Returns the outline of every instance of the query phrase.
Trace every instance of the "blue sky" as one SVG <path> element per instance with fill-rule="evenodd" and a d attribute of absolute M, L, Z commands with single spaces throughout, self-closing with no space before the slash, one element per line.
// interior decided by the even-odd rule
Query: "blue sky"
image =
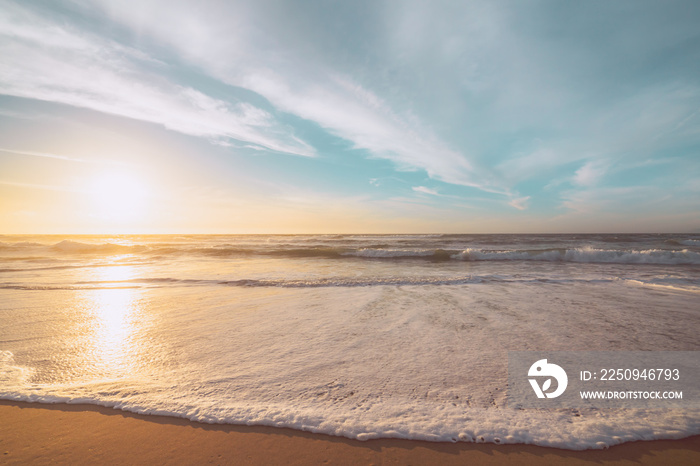
<path fill-rule="evenodd" d="M 700 2 L 429 1 L 140 1 L 0 1 L 0 223 L 4 232 L 49 233 L 145 232 L 407 232 L 700 232 Z M 116 215 L 119 209 L 141 215 Z"/>

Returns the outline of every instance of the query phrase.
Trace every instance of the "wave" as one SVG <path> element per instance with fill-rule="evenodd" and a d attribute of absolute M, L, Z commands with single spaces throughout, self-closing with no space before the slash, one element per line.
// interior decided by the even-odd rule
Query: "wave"
<path fill-rule="evenodd" d="M 437 384 L 418 399 L 395 394 L 390 388 L 378 387 L 372 377 L 356 383 L 335 380 L 324 384 L 309 382 L 307 377 L 271 378 L 275 383 L 262 383 L 262 389 L 253 385 L 264 381 L 279 367 L 262 361 L 254 376 L 241 377 L 229 372 L 202 377 L 202 372 L 187 366 L 178 383 L 172 383 L 173 371 L 169 365 L 146 378 L 139 374 L 47 383 L 37 380 L 38 368 L 18 362 L 11 351 L 0 350 L 0 400 L 53 404 L 87 404 L 140 414 L 168 416 L 209 424 L 258 425 L 287 428 L 360 440 L 395 438 L 426 441 L 507 444 L 529 444 L 573 450 L 601 449 L 631 441 L 663 439 L 679 439 L 700 433 L 700 409 L 692 403 L 681 411 L 665 408 L 606 409 L 603 414 L 596 409 L 523 409 L 474 405 Z"/>
<path fill-rule="evenodd" d="M 142 287 L 137 285 L 127 286 L 94 286 L 88 287 L 84 286 L 64 285 L 41 285 L 19 284 L 0 284 L 0 289 L 5 289 L 27 291 L 69 291 L 92 290 L 119 289 L 137 289 Z"/>
<path fill-rule="evenodd" d="M 125 280 L 105 281 L 83 281 L 72 284 L 37 284 L 15 283 L 0 283 L 0 289 L 8 289 L 34 291 L 57 290 L 89 290 L 146 288 L 170 286 L 214 286 L 247 287 L 309 288 L 339 287 L 344 288 L 355 287 L 394 286 L 449 285 L 457 285 L 481 283 L 482 279 L 478 277 L 467 276 L 451 277 L 376 277 L 360 278 L 338 277 L 300 280 L 268 279 L 210 280 L 166 278 L 142 278 Z"/>
<path fill-rule="evenodd" d="M 677 265 L 700 265 L 700 253 L 686 249 L 680 250 L 649 249 L 643 250 L 625 250 L 588 248 L 524 249 L 498 250 L 470 248 L 462 250 L 411 248 L 362 248 L 356 249 L 345 247 L 310 247 L 308 248 L 273 249 L 219 248 L 200 249 L 188 252 L 216 257 L 230 257 L 246 255 L 256 255 L 295 258 L 359 259 L 382 260 L 395 260 L 408 259 L 438 261 L 456 260 L 461 261 L 538 261 L 592 263 L 642 264 Z"/>
<path fill-rule="evenodd" d="M 391 248 L 364 248 L 352 250 L 345 248 L 311 248 L 305 249 L 263 251 L 258 254 L 294 257 L 358 258 L 379 260 L 386 259 L 421 259 L 435 261 L 457 260 L 462 261 L 536 261 L 592 263 L 643 264 L 676 265 L 700 265 L 700 253 L 686 249 L 676 250 L 649 249 L 645 250 L 627 250 L 580 248 L 535 249 L 531 250 L 523 249 L 497 250 L 470 248 L 463 250 Z"/>
<path fill-rule="evenodd" d="M 663 250 L 659 249 L 639 250 L 609 250 L 589 248 L 575 248 L 573 249 L 521 250 L 491 251 L 487 250 L 469 249 L 451 257 L 461 260 L 472 261 L 514 261 L 518 260 L 589 263 L 645 264 L 676 265 L 700 265 L 700 253 L 687 250 Z"/>
<path fill-rule="evenodd" d="M 71 253 L 112 253 L 131 253 L 143 251 L 147 249 L 147 247 L 142 245 L 125 245 L 110 243 L 94 244 L 81 242 L 70 240 L 64 240 L 52 246 L 52 249 L 62 252 Z"/>
<path fill-rule="evenodd" d="M 355 287 L 384 286 L 388 285 L 395 286 L 442 285 L 456 285 L 480 283 L 481 279 L 469 276 L 465 277 L 448 278 L 442 277 L 411 277 L 359 278 L 328 278 L 309 280 L 238 280 L 218 282 L 220 285 L 255 287 L 274 287 L 297 288 L 338 287 Z"/>
<path fill-rule="evenodd" d="M 618 410 L 602 417 L 591 415 L 583 416 L 574 410 L 558 410 L 545 414 L 531 410 L 504 410 L 493 408 L 463 409 L 426 402 L 416 406 L 387 402 L 359 410 L 343 407 L 328 407 L 306 402 L 238 402 L 229 400 L 221 406 L 215 403 L 193 399 L 177 400 L 183 396 L 157 386 L 171 397 L 158 397 L 124 388 L 113 382 L 80 387 L 85 393 L 73 394 L 74 387 L 35 387 L 28 391 L 25 384 L 14 384 L 18 389 L 0 390 L 0 399 L 18 402 L 73 405 L 78 404 L 97 406 L 140 415 L 155 415 L 183 419 L 203 424 L 275 427 L 364 441 L 376 439 L 401 439 L 440 443 L 467 443 L 501 445 L 532 445 L 576 451 L 605 449 L 628 442 L 683 439 L 700 433 L 699 411 L 694 408 L 686 409 L 682 415 L 659 409 Z M 25 368 L 17 367 L 17 378 L 29 378 Z"/>
<path fill-rule="evenodd" d="M 132 253 L 136 253 L 148 250 L 150 248 L 145 245 L 127 245 L 112 243 L 88 243 L 66 239 L 54 244 L 49 244 L 34 242 L 16 242 L 10 243 L 4 242 L 0 242 L 0 251 L 31 251 L 43 253 L 64 253 L 68 254 L 75 253 L 79 254 L 86 253 L 101 254 Z"/>
<path fill-rule="evenodd" d="M 241 279 L 233 280 L 183 279 L 170 277 L 154 278 L 138 278 L 122 280 L 83 281 L 59 284 L 47 284 L 12 282 L 0 283 L 0 289 L 23 290 L 27 291 L 76 290 L 135 289 L 146 288 L 215 286 L 252 288 L 334 288 L 372 287 L 385 286 L 435 286 L 515 283 L 522 284 L 557 284 L 561 285 L 621 283 L 628 285 L 651 287 L 695 293 L 700 292 L 700 280 L 654 278 L 645 280 L 615 277 L 575 278 L 523 277 L 517 275 L 499 275 L 489 274 L 448 277 L 442 276 L 384 277 L 331 277 L 311 279 Z"/>
<path fill-rule="evenodd" d="M 696 293 L 700 293 L 700 284 L 695 284 L 681 283 L 677 284 L 661 283 L 654 281 L 647 281 L 631 279 L 624 279 L 623 281 L 628 284 L 638 286 L 661 289 L 664 290 L 678 291 Z"/>
<path fill-rule="evenodd" d="M 19 241 L 21 242 L 15 242 L 11 243 L 5 242 L 0 242 L 0 248 L 6 249 L 17 248 L 40 247 L 45 246 L 44 244 L 35 242 Z"/>
<path fill-rule="evenodd" d="M 342 253 L 345 256 L 349 256 L 369 258 L 406 258 L 429 257 L 443 257 L 448 258 L 450 257 L 450 253 L 441 249 L 429 250 L 431 249 L 392 249 L 370 248 L 363 248 L 355 251 Z"/>
<path fill-rule="evenodd" d="M 41 267 L 19 268 L 0 268 L 0 273 L 5 272 L 32 272 L 50 270 L 80 269 L 87 268 L 110 267 L 117 267 L 125 264 L 85 264 L 83 265 L 61 265 Z M 131 263 L 129 265 L 135 265 L 137 264 Z"/>
<path fill-rule="evenodd" d="M 238 244 L 220 244 L 208 245 L 200 242 L 184 243 L 118 244 L 109 242 L 101 243 L 89 243 L 67 239 L 52 245 L 32 242 L 0 243 L 0 251 L 9 251 L 13 254 L 20 250 L 25 255 L 30 249 L 35 255 L 31 259 L 41 258 L 48 259 L 53 255 L 132 255 L 151 260 L 157 260 L 170 257 L 193 256 L 216 258 L 231 258 L 251 256 L 264 256 L 281 258 L 312 259 L 420 260 L 437 261 L 534 261 L 590 263 L 682 265 L 700 265 L 700 253 L 694 247 L 700 244 L 700 240 L 688 239 L 680 241 L 666 240 L 666 244 L 674 244 L 677 248 L 595 248 L 590 246 L 537 248 L 532 249 L 479 247 L 463 248 L 456 244 L 445 243 L 395 241 L 392 248 L 388 242 L 379 242 L 373 237 L 371 242 L 359 243 L 355 240 L 350 241 L 336 240 L 337 244 L 326 242 L 305 244 L 306 239 L 295 242 L 274 243 L 262 242 L 242 242 Z"/>

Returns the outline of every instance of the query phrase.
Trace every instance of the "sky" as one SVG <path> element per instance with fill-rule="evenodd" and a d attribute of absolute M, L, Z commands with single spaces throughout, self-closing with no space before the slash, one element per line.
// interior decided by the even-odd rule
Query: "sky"
<path fill-rule="evenodd" d="M 0 233 L 475 233 L 700 232 L 700 1 L 318 1 L 51 0 L 0 1 Z"/>

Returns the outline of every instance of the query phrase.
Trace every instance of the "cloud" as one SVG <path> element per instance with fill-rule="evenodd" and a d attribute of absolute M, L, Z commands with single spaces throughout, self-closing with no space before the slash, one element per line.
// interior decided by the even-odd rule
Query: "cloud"
<path fill-rule="evenodd" d="M 527 203 L 530 198 L 530 196 L 526 196 L 524 197 L 516 198 L 509 201 L 508 204 L 509 205 L 517 209 L 522 211 L 527 209 Z"/>
<path fill-rule="evenodd" d="M 4 152 L 14 154 L 31 156 L 36 157 L 50 158 L 55 159 L 69 161 L 84 163 L 90 163 L 90 161 L 83 159 L 54 154 L 41 152 L 27 151 L 16 150 L 10 149 L 0 148 L 0 152 Z"/>
<path fill-rule="evenodd" d="M 604 161 L 597 160 L 588 162 L 576 171 L 572 180 L 574 184 L 587 187 L 592 186 L 598 183 L 600 179 L 604 176 L 607 170 L 607 166 Z"/>
<path fill-rule="evenodd" d="M 45 190 L 52 191 L 70 192 L 81 193 L 85 192 L 84 190 L 74 187 L 61 186 L 53 185 L 49 185 L 30 183 L 14 182 L 12 181 L 0 180 L 0 185 L 31 189 Z"/>
<path fill-rule="evenodd" d="M 293 85 L 287 83 L 289 78 L 267 71 L 254 71 L 242 81 L 235 81 L 230 84 L 241 85 L 261 94 L 282 110 L 316 122 L 331 133 L 353 142 L 355 148 L 368 150 L 373 157 L 391 160 L 402 170 L 423 169 L 430 177 L 450 183 L 483 188 L 489 187 L 480 180 L 471 164 L 464 155 L 450 148 L 414 118 L 394 112 L 387 103 L 347 77 L 331 75 L 320 83 L 310 78 L 307 85 L 307 78 L 293 78 Z"/>
<path fill-rule="evenodd" d="M 471 187 L 500 196 L 485 196 L 503 209 L 525 209 L 543 184 L 553 203 L 583 210 L 606 200 L 586 198 L 595 187 L 624 177 L 613 174 L 674 157 L 682 167 L 697 166 L 692 154 L 699 141 L 697 17 L 699 7 L 690 2 L 677 9 L 647 1 L 636 7 L 609 5 L 593 8 L 579 1 L 556 9 L 528 6 L 515 2 L 423 2 L 416 0 L 335 4 L 314 1 L 303 7 L 281 0 L 221 1 L 153 0 L 135 5 L 109 0 L 73 0 L 63 3 L 61 15 L 51 15 L 52 4 L 44 2 L 34 13 L 26 6 L 3 6 L 0 21 L 0 92 L 74 105 L 146 121 L 234 148 L 262 148 L 306 156 L 316 155 L 314 148 L 294 135 L 292 124 L 315 136 L 333 156 L 355 156 L 352 166 L 364 171 L 382 164 L 363 164 L 362 157 L 390 161 L 398 171 L 424 171 L 434 180 Z M 637 170 L 639 185 L 665 186 L 658 170 Z M 356 152 L 346 151 L 347 146 L 324 136 L 323 132 L 345 139 Z M 241 101 L 214 93 L 213 89 L 230 91 Z M 96 24 L 109 26 L 87 33 Z"/>
<path fill-rule="evenodd" d="M 655 187 L 645 186 L 630 186 L 626 187 L 617 187 L 595 188 L 567 191 L 562 193 L 562 207 L 581 213 L 608 212 L 628 213 L 633 210 L 650 208 L 654 204 L 659 205 L 668 200 L 670 194 Z"/>
<path fill-rule="evenodd" d="M 438 196 L 440 195 L 436 190 L 426 187 L 422 186 L 418 186 L 416 187 L 412 187 L 412 191 L 433 195 Z"/>
<path fill-rule="evenodd" d="M 562 166 L 585 157 L 585 156 L 574 151 L 568 151 L 554 144 L 548 144 L 538 143 L 537 147 L 526 153 L 519 153 L 497 165 L 497 169 L 500 173 L 503 179 L 508 181 L 513 184 L 529 179 L 547 175 Z"/>
<path fill-rule="evenodd" d="M 149 3 L 150 17 L 158 17 L 158 21 L 146 21 L 132 7 L 113 2 L 101 2 L 110 17 L 139 32 L 171 46 L 184 61 L 203 70 L 210 76 L 229 85 L 248 89 L 262 96 L 280 111 L 314 122 L 328 132 L 351 142 L 355 149 L 367 151 L 371 157 L 393 161 L 399 170 L 424 170 L 432 178 L 451 183 L 502 193 L 504 189 L 483 169 L 471 163 L 469 153 L 456 149 L 444 140 L 408 107 L 398 108 L 356 78 L 362 74 L 357 68 L 345 69 L 331 58 L 338 55 L 338 50 L 324 49 L 326 42 L 346 47 L 348 43 L 338 44 L 333 41 L 334 33 L 325 29 L 331 20 L 342 19 L 337 27 L 362 27 L 351 23 L 339 13 L 324 11 L 330 18 L 319 18 L 312 24 L 307 23 L 313 19 L 291 10 L 284 2 L 265 2 L 266 6 L 248 2 L 229 4 L 205 3 L 201 8 L 193 9 L 181 2 L 156 0 Z M 382 9 L 368 9 L 361 14 L 376 15 Z M 190 31 L 174 35 L 173 31 Z M 232 18 L 236 27 L 229 24 Z"/>
<path fill-rule="evenodd" d="M 50 153 L 42 152 L 20 150 L 0 148 L 0 152 L 22 155 L 33 157 L 37 157 L 54 159 L 80 163 L 112 165 L 124 165 L 124 162 L 112 160 L 95 160 L 85 159 Z"/>
<path fill-rule="evenodd" d="M 17 6 L 7 6 L 0 18 L 0 93 L 20 97 L 61 103 L 158 124 L 168 129 L 194 136 L 217 140 L 233 139 L 252 143 L 270 150 L 304 156 L 315 156 L 313 148 L 289 132 L 284 126 L 277 124 L 269 113 L 248 103 L 232 103 L 211 97 L 196 89 L 178 84 L 167 77 L 167 69 L 162 69 L 142 52 L 86 32 L 76 30 Z"/>

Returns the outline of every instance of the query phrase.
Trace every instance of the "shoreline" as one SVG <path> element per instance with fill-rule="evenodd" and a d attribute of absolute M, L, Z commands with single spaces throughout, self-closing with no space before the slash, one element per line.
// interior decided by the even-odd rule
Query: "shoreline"
<path fill-rule="evenodd" d="M 124 464 L 157 463 L 198 464 L 202 463 L 223 464 L 408 464 L 602 464 L 700 464 L 700 435 L 677 440 L 658 440 L 629 442 L 602 450 L 569 450 L 521 444 L 459 443 L 432 442 L 401 439 L 378 439 L 363 441 L 276 427 L 199 423 L 176 417 L 138 414 L 89 404 L 47 404 L 0 400 L 0 464 L 71 464 L 93 462 Z"/>

